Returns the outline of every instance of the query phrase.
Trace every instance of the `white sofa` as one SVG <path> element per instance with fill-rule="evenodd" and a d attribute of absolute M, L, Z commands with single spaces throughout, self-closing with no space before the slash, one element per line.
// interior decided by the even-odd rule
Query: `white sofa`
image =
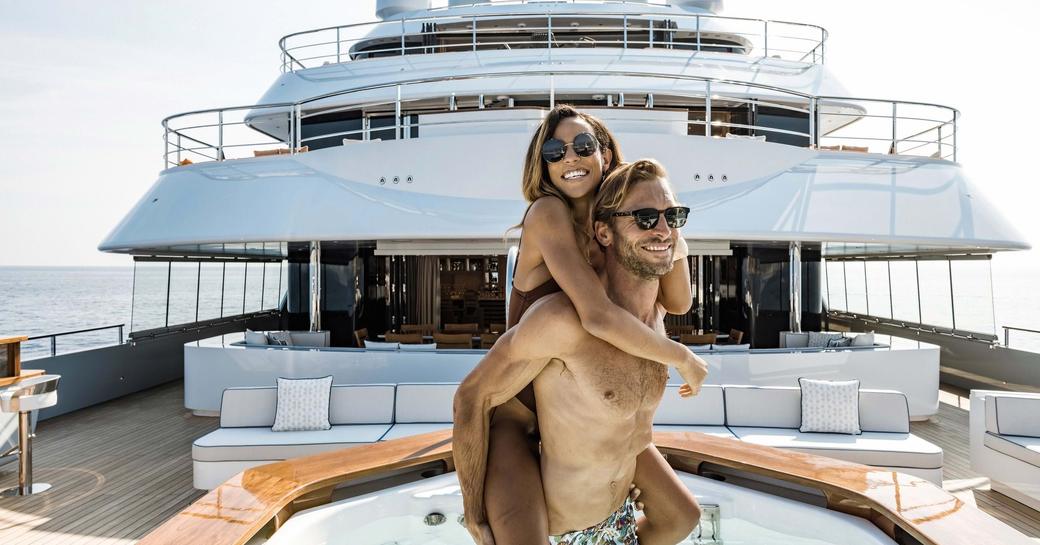
<path fill-rule="evenodd" d="M 654 421 L 655 431 L 695 431 L 772 447 L 826 456 L 914 475 L 942 485 L 943 450 L 939 447 L 910 433 L 908 404 L 904 394 L 894 391 L 861 389 L 859 397 L 861 435 L 853 435 L 830 433 L 803 433 L 799 431 L 801 416 L 800 389 L 796 387 L 722 386 L 705 385 L 698 396 L 689 400 L 679 398 L 676 387 L 668 387 Z"/>
<path fill-rule="evenodd" d="M 453 401 L 457 383 L 404 383 L 396 385 L 367 385 L 333 386 L 330 404 L 330 431 L 272 432 L 278 395 L 275 387 L 225 389 L 221 403 L 220 428 L 196 440 L 192 448 L 195 488 L 211 490 L 243 469 L 294 457 L 451 428 Z M 909 414 L 905 395 L 895 391 L 860 390 L 860 435 L 800 432 L 800 392 L 798 387 L 768 387 L 703 385 L 699 395 L 685 400 L 678 395 L 678 386 L 668 386 L 654 418 L 655 431 L 694 432 L 831 457 L 912 474 L 942 484 L 942 449 L 909 433 Z"/>
<path fill-rule="evenodd" d="M 196 440 L 192 448 L 194 487 L 206 490 L 212 489 L 237 473 L 249 468 L 290 458 L 450 428 L 452 424 L 452 404 L 457 384 L 428 384 L 336 385 L 332 387 L 330 402 L 330 430 L 287 432 L 273 432 L 278 392 L 275 387 L 231 388 L 225 390 L 221 399 L 220 428 Z"/>
<path fill-rule="evenodd" d="M 244 335 L 244 339 L 241 344 L 248 347 L 263 346 L 286 346 L 309 347 L 326 348 L 330 346 L 330 331 L 326 330 L 316 331 L 276 331 L 256 332 L 247 330 Z"/>
<path fill-rule="evenodd" d="M 1040 416 L 1040 394 L 984 390 L 972 390 L 970 394 L 970 417 L 969 425 L 970 461 L 972 469 L 990 478 L 992 490 L 999 492 L 1036 510 L 1040 510 Z"/>

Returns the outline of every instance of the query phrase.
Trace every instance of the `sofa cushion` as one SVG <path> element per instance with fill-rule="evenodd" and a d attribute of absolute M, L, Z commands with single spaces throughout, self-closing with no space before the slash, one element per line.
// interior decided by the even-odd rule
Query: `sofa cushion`
<path fill-rule="evenodd" d="M 657 409 L 653 421 L 655 425 L 692 425 L 723 426 L 725 422 L 725 407 L 722 387 L 718 385 L 702 385 L 700 393 L 690 398 L 683 398 L 678 394 L 679 386 L 667 386 L 660 404 Z"/>
<path fill-rule="evenodd" d="M 330 422 L 333 426 L 341 424 L 389 424 L 393 422 L 394 400 L 394 385 L 334 385 L 331 391 L 329 413 Z M 276 387 L 261 387 L 257 388 L 228 388 L 223 391 L 219 425 L 223 428 L 272 426 L 275 420 L 276 400 Z"/>
<path fill-rule="evenodd" d="M 803 348 L 808 346 L 809 337 L 807 333 L 782 332 L 780 335 L 782 341 L 781 348 Z"/>
<path fill-rule="evenodd" d="M 303 378 L 297 379 L 277 378 L 277 399 L 275 419 L 272 432 L 328 430 L 331 426 L 329 419 L 330 397 L 333 377 L 331 375 L 321 378 Z"/>
<path fill-rule="evenodd" d="M 394 423 L 451 423 L 453 419 L 453 404 L 455 393 L 458 387 L 457 383 L 403 383 L 397 385 L 396 405 L 394 419 Z"/>
<path fill-rule="evenodd" d="M 892 390 L 859 389 L 859 407 L 860 429 L 865 432 L 881 432 L 910 433 L 910 421 L 907 397 L 904 393 Z"/>
<path fill-rule="evenodd" d="M 433 351 L 437 350 L 437 343 L 430 343 L 428 344 L 400 344 L 399 347 L 400 351 L 405 352 L 424 352 Z"/>
<path fill-rule="evenodd" d="M 872 466 L 901 467 L 927 469 L 941 468 L 943 463 L 943 452 L 941 448 L 915 435 L 904 433 L 863 432 L 859 435 L 852 435 L 821 433 L 803 433 L 793 429 L 786 429 L 755 427 L 729 427 L 740 440 L 756 444 L 831 457 Z"/>
<path fill-rule="evenodd" d="M 1040 467 L 1040 438 L 1034 437 L 999 435 L 988 432 L 984 434 L 983 444 L 987 447 L 1034 466 Z"/>
<path fill-rule="evenodd" d="M 736 439 L 736 437 L 729 429 L 724 426 L 692 425 L 681 425 L 653 424 L 654 431 L 667 432 L 690 432 L 701 433 L 715 437 Z"/>
<path fill-rule="evenodd" d="M 388 440 L 438 431 L 443 430 L 451 430 L 453 427 L 453 423 L 448 422 L 444 423 L 422 423 L 394 424 L 386 434 L 380 440 Z"/>
<path fill-rule="evenodd" d="M 801 390 L 801 421 L 799 429 L 802 433 L 811 432 L 857 434 L 861 432 L 859 421 L 859 380 L 841 381 L 819 380 L 800 378 L 798 380 Z"/>
<path fill-rule="evenodd" d="M 390 429 L 390 424 L 357 425 L 332 426 L 329 430 L 276 432 L 266 427 L 222 428 L 214 431 L 196 440 L 192 448 L 192 458 L 197 461 L 225 461 L 278 460 L 324 452 L 366 443 L 376 442 Z"/>
<path fill-rule="evenodd" d="M 723 352 L 746 352 L 750 350 L 750 344 L 714 344 L 710 346 L 712 351 Z"/>
<path fill-rule="evenodd" d="M 851 346 L 873 346 L 875 341 L 874 338 L 874 333 L 865 333 L 857 335 L 852 338 Z"/>
<path fill-rule="evenodd" d="M 296 331 L 289 333 L 293 346 L 316 347 L 330 347 L 330 331 Z"/>
<path fill-rule="evenodd" d="M 798 428 L 800 424 L 800 392 L 798 387 L 768 386 L 727 386 L 724 389 L 726 426 L 743 426 L 789 428 Z"/>
<path fill-rule="evenodd" d="M 987 425 L 987 431 L 1003 435 L 1040 437 L 1040 397 L 1017 395 L 992 395 L 987 397 L 986 406 L 987 417 L 992 413 L 992 418 L 987 418 L 993 425 Z M 992 410 L 989 408 L 992 403 Z"/>
<path fill-rule="evenodd" d="M 291 334 L 287 331 L 273 331 L 267 333 L 268 343 L 272 345 L 293 346 Z"/>
<path fill-rule="evenodd" d="M 399 343 L 391 342 L 385 342 L 371 341 L 366 339 L 364 342 L 364 346 L 366 350 L 374 350 L 391 351 L 395 351 L 399 349 Z"/>

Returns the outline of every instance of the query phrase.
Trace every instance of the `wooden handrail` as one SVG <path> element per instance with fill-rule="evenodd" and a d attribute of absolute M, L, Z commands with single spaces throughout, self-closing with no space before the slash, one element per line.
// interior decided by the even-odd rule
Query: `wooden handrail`
<path fill-rule="evenodd" d="M 925 545 L 973 545 L 987 543 L 1034 545 L 1027 537 L 922 478 L 819 456 L 788 451 L 694 433 L 656 432 L 653 439 L 675 469 L 695 473 L 704 462 L 818 489 L 826 496 L 828 508 L 868 519 L 892 538 L 902 529 Z M 441 463 L 446 470 L 452 471 L 451 432 L 447 430 L 288 460 L 243 471 L 192 504 L 138 542 L 142 545 L 205 543 L 212 545 L 242 545 L 273 521 L 277 529 L 295 510 L 328 502 L 336 485 L 386 472 Z"/>

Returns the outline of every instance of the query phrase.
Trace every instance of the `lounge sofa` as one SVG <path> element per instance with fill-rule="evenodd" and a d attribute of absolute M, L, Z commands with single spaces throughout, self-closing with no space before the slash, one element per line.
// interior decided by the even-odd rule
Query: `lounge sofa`
<path fill-rule="evenodd" d="M 367 385 L 333 386 L 330 402 L 330 431 L 273 432 L 277 398 L 276 387 L 225 389 L 221 403 L 220 428 L 196 440 L 193 446 L 194 487 L 210 490 L 237 473 L 251 467 L 294 457 L 451 428 L 454 395 L 458 385 L 453 383 L 405 383 L 394 385 Z M 861 435 L 800 432 L 800 392 L 798 387 L 768 387 L 704 385 L 699 395 L 685 400 L 678 395 L 678 386 L 668 386 L 654 419 L 655 431 L 694 432 L 826 456 L 907 473 L 941 484 L 942 476 L 942 449 L 909 433 L 909 415 L 905 395 L 895 391 L 859 390 Z"/>
<path fill-rule="evenodd" d="M 1040 510 L 1040 417 L 1040 394 L 984 390 L 971 390 L 970 397 L 969 438 L 970 446 L 970 463 L 972 469 L 990 478 L 991 489 L 1022 503 L 1036 510 Z"/>
<path fill-rule="evenodd" d="M 918 476 L 940 485 L 942 481 L 943 452 L 940 447 L 910 433 L 908 405 L 904 394 L 894 391 L 861 389 L 859 397 L 859 407 L 861 435 L 799 432 L 801 417 L 800 389 L 796 387 L 722 386 L 703 385 L 700 395 L 690 400 L 679 398 L 677 385 L 668 387 L 654 421 L 655 431 L 696 431 L 766 446 L 831 457 Z"/>
<path fill-rule="evenodd" d="M 458 384 L 336 385 L 332 387 L 330 399 L 330 430 L 277 432 L 271 430 L 275 420 L 278 390 L 274 387 L 227 388 L 221 398 L 220 428 L 196 440 L 192 448 L 194 488 L 208 490 L 214 488 L 235 474 L 249 468 L 286 459 L 448 428 L 452 426 L 452 401 Z"/>

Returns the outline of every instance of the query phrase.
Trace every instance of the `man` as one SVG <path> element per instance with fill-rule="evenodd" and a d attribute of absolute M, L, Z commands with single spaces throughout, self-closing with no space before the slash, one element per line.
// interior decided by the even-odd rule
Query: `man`
<path fill-rule="evenodd" d="M 493 543 L 482 499 L 488 448 L 487 434 L 492 409 L 509 401 L 529 383 L 533 383 L 538 405 L 537 417 L 541 439 L 541 471 L 552 543 L 637 544 L 633 502 L 627 497 L 633 480 L 644 490 L 640 499 L 650 507 L 647 518 L 638 522 L 639 539 L 643 544 L 680 542 L 699 520 L 699 506 L 651 443 L 653 415 L 661 399 L 668 376 L 666 366 L 634 357 L 586 333 L 567 295 L 559 293 L 541 299 L 495 345 L 459 387 L 455 400 L 454 450 L 456 467 L 463 493 L 467 526 L 477 543 Z M 659 279 L 672 268 L 674 246 L 688 209 L 678 207 L 660 164 L 645 159 L 619 168 L 603 183 L 594 205 L 594 233 L 605 254 L 601 277 L 611 300 L 663 334 L 664 311 L 657 302 Z M 697 393 L 708 369 L 698 357 L 696 365 L 681 364 L 678 370 L 688 384 L 680 392 L 685 396 Z"/>

